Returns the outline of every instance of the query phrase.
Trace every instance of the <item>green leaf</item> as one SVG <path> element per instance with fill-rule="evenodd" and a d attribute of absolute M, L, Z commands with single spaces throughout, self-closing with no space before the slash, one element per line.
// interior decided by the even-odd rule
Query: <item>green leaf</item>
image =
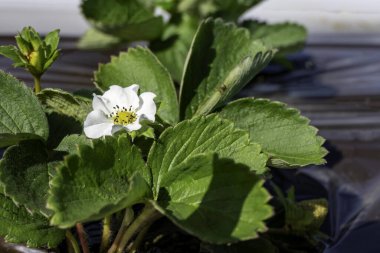
<path fill-rule="evenodd" d="M 255 5 L 261 2 L 263 0 L 181 0 L 179 3 L 178 8 L 180 12 L 188 12 L 192 14 L 202 18 L 206 18 L 211 16 L 216 17 L 220 17 L 226 20 L 237 22 L 239 17 L 246 11 Z"/>
<path fill-rule="evenodd" d="M 55 61 L 59 56 L 60 55 L 60 51 L 59 50 L 55 50 L 57 51 L 54 51 L 51 55 L 49 59 L 46 59 L 46 60 L 43 66 L 44 70 L 47 70 Z"/>
<path fill-rule="evenodd" d="M 18 61 L 13 62 L 15 67 L 25 67 L 34 77 L 39 79 L 44 72 L 52 65 L 59 55 L 59 50 L 57 50 L 58 45 L 59 41 L 59 30 L 55 30 L 47 34 L 45 40 L 42 40 L 39 34 L 31 27 L 24 27 L 22 31 L 15 37 L 18 48 L 17 52 L 18 56 Z"/>
<path fill-rule="evenodd" d="M 249 141 L 249 137 L 247 132 L 234 128 L 233 123 L 219 118 L 215 115 L 210 115 L 206 117 L 203 116 L 181 122 L 174 127 L 166 129 L 152 147 L 149 153 L 147 162 L 152 171 L 155 198 L 161 186 L 161 181 L 176 167 L 191 157 L 195 155 L 207 152 L 215 152 L 222 158 L 227 158 L 234 159 L 238 163 L 242 163 L 249 166 L 251 170 L 260 173 L 265 172 L 266 156 L 260 153 L 260 146 Z"/>
<path fill-rule="evenodd" d="M 22 141 L 17 145 L 10 147 L 6 150 L 0 163 L 0 181 L 4 188 L 5 195 L 9 196 L 18 205 L 24 205 L 28 211 L 34 213 L 38 212 L 46 216 L 49 216 L 49 210 L 46 209 L 46 203 L 49 186 L 49 180 L 47 162 L 48 164 L 48 154 L 44 144 L 40 141 L 36 140 Z"/>
<path fill-rule="evenodd" d="M 180 99 L 180 118 L 190 118 L 196 115 L 206 114 L 212 111 L 234 95 L 250 81 L 261 69 L 267 65 L 272 56 L 272 51 L 264 46 L 261 42 L 254 40 L 247 29 L 237 27 L 231 23 L 227 24 L 218 19 L 216 20 L 208 19 L 201 24 L 194 38 L 185 67 L 183 79 L 181 84 Z"/>
<path fill-rule="evenodd" d="M 148 5 L 145 1 L 133 0 L 124 1 L 114 0 L 84 0 L 82 3 L 82 11 L 85 17 L 98 29 L 106 33 L 117 37 L 121 39 L 130 41 L 155 39 L 161 35 L 163 28 L 163 21 L 161 17 L 154 17 L 153 9 L 146 6 Z"/>
<path fill-rule="evenodd" d="M 243 26 L 249 29 L 254 39 L 258 39 L 262 40 L 264 44 L 271 48 L 279 50 L 279 53 L 283 54 L 298 50 L 302 48 L 307 38 L 307 30 L 301 25 L 293 23 L 265 24 L 265 23 L 251 20 L 243 22 Z"/>
<path fill-rule="evenodd" d="M 91 140 L 87 138 L 87 137 L 83 135 L 73 134 L 74 135 L 69 135 L 62 139 L 61 143 L 54 149 L 57 151 L 72 153 L 77 151 L 79 147 L 79 145 L 91 145 Z"/>
<path fill-rule="evenodd" d="M 91 100 L 81 96 L 75 96 L 67 92 L 57 89 L 45 89 L 38 93 L 37 95 L 48 116 L 50 132 L 51 133 L 48 139 L 48 148 L 55 148 L 65 136 L 72 134 L 80 134 L 83 129 L 83 123 L 87 115 L 92 109 Z"/>
<path fill-rule="evenodd" d="M 41 138 L 46 140 L 48 136 L 48 125 L 46 117 L 37 99 L 29 88 L 12 76 L 0 70 L 0 94 L 2 94 L 2 98 L 0 100 L 0 147 L 12 145 L 23 139 L 37 139 Z"/>
<path fill-rule="evenodd" d="M 263 181 L 253 174 L 247 166 L 235 163 L 229 159 L 218 159 L 216 154 L 202 154 L 192 157 L 174 168 L 162 181 L 161 187 L 157 201 L 155 205 L 158 210 L 167 216 L 181 228 L 207 242 L 219 244 L 229 243 L 256 238 L 258 232 L 266 231 L 266 227 L 263 221 L 272 215 L 272 209 L 267 203 L 270 197 L 267 191 L 262 187 Z"/>
<path fill-rule="evenodd" d="M 322 147 L 324 139 L 317 135 L 317 129 L 309 125 L 309 120 L 301 115 L 299 111 L 292 108 L 288 108 L 285 104 L 278 102 L 274 102 L 264 99 L 245 98 L 233 102 L 228 105 L 221 111 L 220 116 L 235 123 L 236 127 L 249 131 L 251 140 L 258 143 L 262 146 L 263 152 L 269 156 L 269 165 L 280 168 L 295 168 L 313 164 L 319 165 L 325 163 L 324 157 L 327 153 L 326 149 Z"/>
<path fill-rule="evenodd" d="M 46 112 L 49 113 L 55 112 L 69 116 L 74 118 L 80 122 L 83 122 L 88 114 L 92 109 L 91 100 L 83 97 L 76 96 L 76 97 L 69 93 L 65 91 L 58 89 L 45 89 L 38 93 L 37 95 L 41 103 L 44 107 Z"/>
<path fill-rule="evenodd" d="M 258 253 L 279 253 L 279 251 L 269 240 L 262 238 L 258 238 L 258 239 L 241 242 L 229 245 L 219 245 L 203 244 L 202 247 L 202 252 L 209 253 L 249 253 L 247 252 L 253 253 L 257 252 Z"/>
<path fill-rule="evenodd" d="M 22 64 L 22 61 L 19 55 L 18 49 L 14 46 L 0 46 L 0 55 L 2 55 L 12 60 L 14 64 Z"/>
<path fill-rule="evenodd" d="M 169 71 L 174 80 L 179 83 L 182 77 L 185 61 L 193 38 L 198 26 L 199 20 L 187 15 L 182 15 L 179 24 L 173 24 L 168 26 L 165 31 L 161 39 L 154 42 L 150 44 L 150 47 L 157 57 Z"/>
<path fill-rule="evenodd" d="M 141 92 L 152 92 L 157 95 L 155 102 L 160 104 L 157 113 L 159 117 L 167 123 L 172 124 L 176 123 L 178 120 L 178 105 L 175 88 L 172 80 L 168 72 L 151 52 L 149 49 L 140 47 L 136 48 L 130 48 L 127 52 L 123 52 L 117 57 L 112 58 L 110 63 L 106 64 L 101 64 L 98 71 L 95 74 L 95 81 L 97 86 L 103 91 L 107 90 L 110 86 L 115 84 L 126 87 L 136 83 L 140 85 Z"/>
<path fill-rule="evenodd" d="M 137 148 L 132 146 L 126 135 L 123 135 L 117 139 L 109 137 L 92 141 L 94 146 L 80 145 L 78 149 L 78 153 L 66 156 L 63 167 L 60 167 L 56 174 L 51 181 L 51 188 L 47 206 L 54 212 L 51 220 L 51 224 L 56 225 L 62 228 L 68 228 L 79 222 L 84 222 L 98 220 L 105 216 L 121 210 L 134 204 L 143 202 L 145 197 L 148 197 L 150 190 L 148 186 L 150 182 L 150 174 Z"/>
<path fill-rule="evenodd" d="M 221 17 L 226 20 L 230 20 L 235 21 L 246 11 L 259 3 L 263 1 L 264 0 L 212 0 L 216 6 L 216 11 L 213 16 Z"/>
<path fill-rule="evenodd" d="M 41 215 L 36 214 L 32 216 L 28 211 L 21 206 L 15 205 L 12 200 L 0 194 L 0 236 L 4 237 L 5 241 L 12 243 L 25 243 L 29 247 L 42 247 L 55 248 L 65 239 L 65 231 L 49 225 L 49 221 Z"/>
<path fill-rule="evenodd" d="M 58 48 L 59 41 L 60 39 L 59 34 L 60 30 L 58 29 L 57 29 L 50 32 L 45 36 L 44 41 L 46 44 L 46 45 L 50 46 L 51 50 L 51 53 L 48 57 L 52 55 L 54 51 Z"/>
<path fill-rule="evenodd" d="M 30 43 L 26 40 L 20 35 L 16 35 L 15 38 L 17 45 L 17 46 L 22 54 L 25 56 L 29 55 L 33 50 L 32 44 Z"/>
<path fill-rule="evenodd" d="M 49 149 L 53 149 L 57 147 L 60 143 L 62 139 L 69 135 L 74 134 L 80 134 L 84 131 L 83 130 L 82 122 L 80 122 L 74 118 L 66 115 L 57 113 L 56 112 L 52 112 L 47 114 L 49 125 L 49 133 L 50 131 L 49 137 L 47 142 L 47 146 Z"/>
<path fill-rule="evenodd" d="M 81 38 L 77 46 L 81 49 L 90 50 L 94 50 L 109 49 L 114 47 L 120 44 L 121 40 L 118 38 L 114 36 L 106 34 L 96 29 L 89 29 Z"/>

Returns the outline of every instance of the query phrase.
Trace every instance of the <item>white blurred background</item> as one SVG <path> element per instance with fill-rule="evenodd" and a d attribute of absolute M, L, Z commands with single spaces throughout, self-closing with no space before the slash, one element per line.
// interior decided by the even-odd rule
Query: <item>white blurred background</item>
<path fill-rule="evenodd" d="M 257 7 L 247 12 L 243 18 L 250 18 L 252 17 L 272 22 L 287 21 L 295 21 L 305 25 L 308 28 L 311 35 L 331 34 L 336 35 L 358 34 L 358 36 L 363 34 L 380 36 L 380 0 L 271 0 L 267 0 Z M 82 34 L 88 26 L 86 22 L 81 15 L 79 7 L 80 0 L 0 0 L 0 34 L 5 35 L 12 35 L 26 25 L 32 25 L 39 31 L 43 33 L 56 28 L 60 28 L 63 35 L 70 36 L 78 36 Z"/>

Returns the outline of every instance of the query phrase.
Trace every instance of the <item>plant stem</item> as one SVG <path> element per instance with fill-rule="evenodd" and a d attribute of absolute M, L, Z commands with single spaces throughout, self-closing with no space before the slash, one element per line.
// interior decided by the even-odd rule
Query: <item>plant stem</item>
<path fill-rule="evenodd" d="M 133 236 L 141 230 L 153 223 L 156 220 L 162 216 L 158 211 L 156 211 L 154 207 L 149 204 L 147 204 L 141 213 L 126 230 L 122 233 L 120 241 L 115 241 L 112 246 L 108 252 L 109 253 L 121 253 L 125 250 L 124 249 Z"/>
<path fill-rule="evenodd" d="M 34 91 L 36 94 L 40 92 L 41 90 L 41 85 L 40 80 L 41 82 L 41 77 L 39 76 L 34 76 Z"/>
<path fill-rule="evenodd" d="M 67 230 L 66 233 L 66 238 L 71 244 L 71 246 L 74 251 L 74 253 L 81 253 L 79 246 L 77 241 L 73 235 L 70 231 L 71 230 Z"/>
<path fill-rule="evenodd" d="M 87 236 L 83 226 L 81 223 L 77 223 L 76 226 L 77 231 L 78 235 L 82 248 L 83 253 L 90 253 L 90 252 L 86 236 Z"/>
<path fill-rule="evenodd" d="M 119 244 L 123 234 L 125 233 L 128 228 L 128 227 L 132 222 L 134 218 L 134 213 L 132 209 L 133 208 L 126 208 L 125 210 L 125 214 L 120 228 L 114 241 L 111 247 L 108 252 L 114 252 L 116 249 L 116 245 L 118 245 Z"/>
<path fill-rule="evenodd" d="M 140 247 L 144 239 L 144 238 L 150 227 L 151 223 L 150 224 L 143 228 L 138 234 L 135 241 L 133 243 L 130 251 L 132 252 L 130 253 L 136 253 L 137 251 Z"/>
<path fill-rule="evenodd" d="M 108 249 L 110 241 L 110 237 L 112 232 L 111 231 L 111 215 L 107 216 L 103 219 L 103 226 L 102 239 L 100 249 L 100 253 L 101 253 L 105 252 Z"/>

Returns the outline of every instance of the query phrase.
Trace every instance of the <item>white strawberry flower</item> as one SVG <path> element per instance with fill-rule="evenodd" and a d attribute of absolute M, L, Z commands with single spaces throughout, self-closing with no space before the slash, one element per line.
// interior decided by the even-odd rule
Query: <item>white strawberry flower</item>
<path fill-rule="evenodd" d="M 139 85 L 135 84 L 125 88 L 113 84 L 102 96 L 94 94 L 92 106 L 93 110 L 88 115 L 84 123 L 84 132 L 87 137 L 92 138 L 97 138 L 108 135 L 111 135 L 120 130 L 125 129 L 129 132 L 138 130 L 143 126 L 139 123 L 143 120 L 147 120 L 151 122 L 155 122 L 156 105 L 153 99 L 157 96 L 151 92 L 145 92 L 138 96 Z"/>

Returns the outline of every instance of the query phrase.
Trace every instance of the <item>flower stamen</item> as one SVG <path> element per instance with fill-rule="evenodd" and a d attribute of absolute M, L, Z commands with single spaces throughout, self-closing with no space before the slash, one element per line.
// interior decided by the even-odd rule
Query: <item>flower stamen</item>
<path fill-rule="evenodd" d="M 121 110 L 120 108 L 117 104 L 115 107 L 112 107 L 116 110 L 110 114 L 109 117 L 113 119 L 114 124 L 119 125 L 128 125 L 134 123 L 137 119 L 137 115 L 133 110 L 132 112 L 132 107 L 131 107 L 128 109 L 124 107 Z"/>

